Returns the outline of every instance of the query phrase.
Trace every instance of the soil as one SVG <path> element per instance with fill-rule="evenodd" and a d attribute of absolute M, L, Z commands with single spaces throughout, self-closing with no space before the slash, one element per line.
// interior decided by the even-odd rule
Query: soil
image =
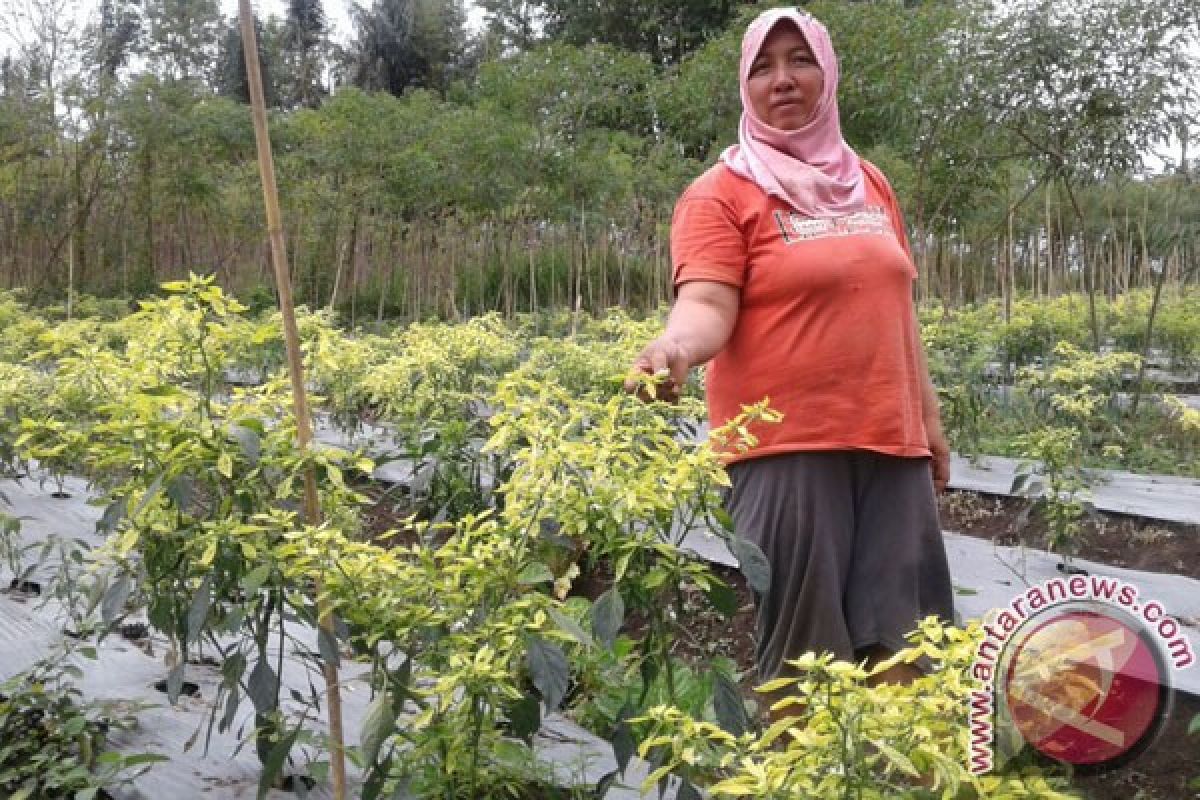
<path fill-rule="evenodd" d="M 1076 544 L 1075 557 L 1115 566 L 1145 571 L 1178 574 L 1200 579 L 1200 526 L 1099 512 L 1086 518 Z M 963 491 L 948 491 L 939 498 L 942 528 L 1011 546 L 1024 542 L 1026 546 L 1047 549 L 1047 528 L 1035 513 L 1022 522 L 1022 516 L 1028 501 L 1022 498 L 986 495 Z"/>

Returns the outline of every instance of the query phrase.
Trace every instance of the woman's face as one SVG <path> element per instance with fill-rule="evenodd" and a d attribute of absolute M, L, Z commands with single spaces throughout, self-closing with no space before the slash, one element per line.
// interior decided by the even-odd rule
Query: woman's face
<path fill-rule="evenodd" d="M 801 128 L 812 118 L 823 88 L 823 74 L 805 38 L 792 23 L 782 22 L 775 26 L 765 39 L 762 47 L 750 67 L 747 82 L 747 94 L 754 112 L 758 119 L 776 129 L 791 131 Z"/>

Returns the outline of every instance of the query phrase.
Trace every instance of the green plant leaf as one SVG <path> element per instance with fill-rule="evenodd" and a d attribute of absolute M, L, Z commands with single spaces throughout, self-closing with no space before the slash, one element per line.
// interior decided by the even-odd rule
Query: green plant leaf
<path fill-rule="evenodd" d="M 1187 731 L 1188 735 L 1195 735 L 1200 733 L 1200 713 L 1197 713 L 1190 721 Z"/>
<path fill-rule="evenodd" d="M 732 518 L 727 510 L 721 507 L 717 507 L 712 510 L 712 515 L 714 519 L 723 529 L 732 534 L 734 533 L 734 523 Z"/>
<path fill-rule="evenodd" d="M 228 694 L 223 715 L 218 725 L 218 731 L 223 732 L 229 730 L 235 719 L 237 711 L 240 705 L 240 695 L 239 690 L 236 685 L 228 690 Z"/>
<path fill-rule="evenodd" d="M 284 764 L 301 731 L 299 726 L 282 737 L 271 749 L 264 762 L 259 784 L 257 798 L 261 800 L 266 796 L 267 792 L 274 788 L 282 772 Z"/>
<path fill-rule="evenodd" d="M 741 736 L 751 727 L 739 687 L 734 680 L 721 669 L 713 668 L 713 705 L 716 718 L 721 727 L 734 736 Z"/>
<path fill-rule="evenodd" d="M 257 713 L 264 714 L 274 709 L 277 705 L 278 691 L 278 678 L 266 658 L 260 658 L 256 663 L 247 680 L 247 691 Z"/>
<path fill-rule="evenodd" d="M 916 768 L 908 757 L 890 745 L 877 739 L 870 739 L 871 744 L 878 748 L 879 752 L 892 764 L 906 774 L 912 777 L 920 777 L 920 773 Z"/>
<path fill-rule="evenodd" d="M 550 582 L 554 582 L 554 575 L 546 565 L 539 562 L 535 562 L 526 565 L 517 576 L 518 583 L 525 585 L 533 585 Z"/>
<path fill-rule="evenodd" d="M 559 707 L 566 692 L 570 676 L 570 667 L 565 654 L 559 646 L 540 637 L 530 636 L 527 641 L 527 662 L 534 685 L 539 691 L 548 709 L 555 710 Z"/>
<path fill-rule="evenodd" d="M 253 467 L 258 465 L 261 455 L 261 440 L 259 434 L 241 424 L 234 424 L 229 429 L 229 436 L 238 443 L 249 464 Z"/>
<path fill-rule="evenodd" d="M 607 796 L 609 791 L 615 784 L 619 776 L 619 771 L 615 770 L 602 776 L 596 783 L 591 795 L 592 800 L 602 800 Z"/>
<path fill-rule="evenodd" d="M 366 712 L 360 734 L 360 740 L 365 763 L 371 765 L 375 763 L 380 749 L 386 740 L 393 732 L 396 719 L 391 698 L 387 692 L 379 692 L 369 706 Z"/>
<path fill-rule="evenodd" d="M 116 531 L 117 527 L 125 517 L 127 508 L 127 501 L 123 498 L 110 503 L 105 509 L 100 519 L 96 524 L 96 532 L 105 535 L 110 534 Z"/>
<path fill-rule="evenodd" d="M 682 779 L 676 794 L 676 800 L 703 800 L 702 795 L 696 787 L 686 779 Z"/>
<path fill-rule="evenodd" d="M 122 613 L 132 589 L 132 583 L 129 575 L 121 575 L 115 582 L 110 585 L 104 595 L 101 605 L 101 616 L 103 623 L 107 626 L 111 626 Z"/>
<path fill-rule="evenodd" d="M 172 667 L 168 674 L 166 684 L 167 688 L 168 702 L 172 705 L 176 704 L 182 690 L 186 665 L 182 661 Z"/>
<path fill-rule="evenodd" d="M 158 495 L 161 490 L 166 473 L 160 473 L 151 484 L 146 491 L 134 511 L 130 516 L 136 518 Z"/>
<path fill-rule="evenodd" d="M 738 611 L 738 600 L 736 592 L 729 586 L 723 582 L 714 580 L 705 592 L 714 609 L 726 617 L 732 617 Z"/>
<path fill-rule="evenodd" d="M 140 388 L 137 393 L 145 396 L 161 398 L 174 397 L 182 396 L 183 392 L 178 387 L 168 384 L 162 384 L 157 386 Z"/>
<path fill-rule="evenodd" d="M 340 664 L 339 645 L 335 634 L 327 630 L 323 627 L 318 627 L 318 651 L 323 662 L 337 668 Z"/>
<path fill-rule="evenodd" d="M 769 563 L 765 555 L 757 545 L 742 537 L 734 536 L 729 543 L 734 555 L 738 561 L 740 570 L 746 579 L 751 588 L 760 594 L 765 594 L 769 591 L 771 580 L 771 571 Z"/>
<path fill-rule="evenodd" d="M 619 773 L 623 776 L 626 769 L 636 751 L 636 745 L 631 727 L 627 721 L 632 711 L 627 703 L 618 713 L 617 722 L 613 728 L 611 742 Z"/>
<path fill-rule="evenodd" d="M 541 728 L 541 705 L 536 697 L 531 694 L 528 694 L 506 708 L 507 717 L 511 727 L 513 735 L 527 741 Z"/>
<path fill-rule="evenodd" d="M 624 603 L 620 593 L 615 586 L 602 593 L 591 608 L 592 627 L 596 637 L 611 649 L 624 620 Z"/>
<path fill-rule="evenodd" d="M 265 564 L 256 568 L 242 578 L 241 583 L 243 590 L 247 596 L 255 595 L 268 579 L 271 575 L 272 565 Z"/>
<path fill-rule="evenodd" d="M 210 574 L 205 576 L 192 599 L 187 616 L 187 642 L 192 643 L 197 642 L 203 630 L 212 601 L 211 591 L 212 576 Z"/>
<path fill-rule="evenodd" d="M 570 635 L 580 643 L 587 647 L 595 647 L 595 640 L 572 618 L 554 607 L 547 609 L 548 614 L 559 628 Z"/>

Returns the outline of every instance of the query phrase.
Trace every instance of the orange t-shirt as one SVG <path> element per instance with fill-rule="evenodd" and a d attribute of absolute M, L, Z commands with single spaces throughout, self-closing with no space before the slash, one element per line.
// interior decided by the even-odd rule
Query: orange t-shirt
<path fill-rule="evenodd" d="M 916 275 L 894 194 L 877 167 L 863 162 L 867 205 L 862 211 L 835 219 L 808 219 L 719 163 L 698 178 L 677 202 L 672 225 L 671 246 L 675 287 L 689 281 L 717 281 L 741 289 L 739 314 L 729 342 L 707 367 L 707 402 L 711 424 L 718 427 L 740 412 L 741 406 L 769 398 L 771 407 L 783 413 L 783 422 L 754 428 L 760 444 L 745 454 L 726 454 L 728 462 L 791 451 L 865 449 L 905 457 L 930 456 L 922 411 L 918 341 L 911 294 Z"/>

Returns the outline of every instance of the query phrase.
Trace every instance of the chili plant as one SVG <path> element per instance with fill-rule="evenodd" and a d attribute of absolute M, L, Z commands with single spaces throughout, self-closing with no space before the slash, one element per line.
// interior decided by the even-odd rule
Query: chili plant
<path fill-rule="evenodd" d="M 642 757 L 660 765 L 643 782 L 643 792 L 665 785 L 672 773 L 684 781 L 680 794 L 698 798 L 701 787 L 712 797 L 749 797 L 777 800 L 796 798 L 882 798 L 935 796 L 962 798 L 1069 798 L 1060 790 L 1065 782 L 1034 770 L 1012 774 L 969 775 L 965 735 L 968 698 L 977 684 L 969 674 L 981 631 L 976 623 L 966 630 L 946 628 L 930 617 L 910 637 L 911 647 L 869 671 L 862 666 L 811 653 L 790 662 L 797 675 L 760 685 L 759 692 L 793 691 L 773 707 L 781 717 L 761 733 L 734 733 L 665 705 L 650 709 L 640 720 L 652 728 L 637 750 Z M 867 685 L 868 677 L 901 662 L 912 662 L 921 657 L 929 659 L 933 670 L 908 685 Z"/>

